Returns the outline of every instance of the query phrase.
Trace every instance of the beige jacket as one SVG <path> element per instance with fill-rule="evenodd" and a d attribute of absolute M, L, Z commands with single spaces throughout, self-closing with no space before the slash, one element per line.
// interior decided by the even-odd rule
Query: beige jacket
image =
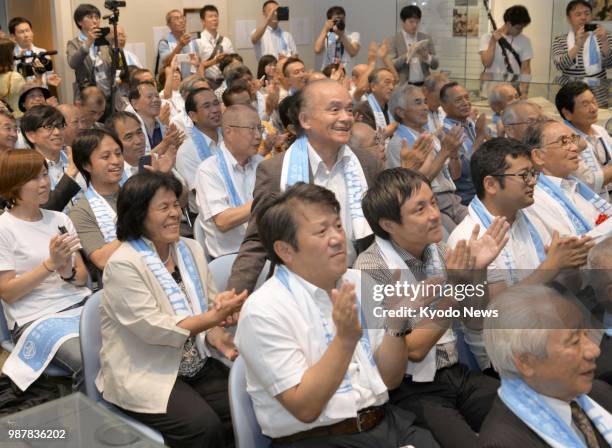
<path fill-rule="evenodd" d="M 177 323 L 184 318 L 176 316 L 166 295 L 153 273 L 149 270 L 140 254 L 128 243 L 124 242 L 110 258 L 104 270 L 104 285 L 101 306 L 102 348 L 100 352 L 101 368 L 95 383 L 103 395 L 104 399 L 125 409 L 142 413 L 165 413 L 171 391 L 177 377 L 179 365 L 182 357 L 183 346 L 189 335 L 188 330 L 178 327 Z M 193 240 L 182 239 L 191 251 L 204 286 L 209 306 L 216 293 L 212 277 L 208 269 L 201 246 Z"/>

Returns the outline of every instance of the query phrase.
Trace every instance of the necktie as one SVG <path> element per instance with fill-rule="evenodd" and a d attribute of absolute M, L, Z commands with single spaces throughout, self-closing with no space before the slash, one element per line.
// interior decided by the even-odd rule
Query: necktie
<path fill-rule="evenodd" d="M 585 439 L 588 448 L 599 448 L 599 444 L 596 437 L 595 432 L 588 417 L 576 401 L 572 401 L 570 404 L 572 415 L 572 419 L 574 423 L 583 435 Z"/>

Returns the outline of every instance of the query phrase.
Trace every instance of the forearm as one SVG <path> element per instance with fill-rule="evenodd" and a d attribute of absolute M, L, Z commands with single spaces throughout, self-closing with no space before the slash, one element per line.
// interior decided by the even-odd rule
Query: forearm
<path fill-rule="evenodd" d="M 216 312 L 211 310 L 194 316 L 190 316 L 180 321 L 177 325 L 179 327 L 187 330 L 190 332 L 190 336 L 194 336 L 202 332 L 212 328 L 218 325 L 218 320 L 216 317 Z"/>
<path fill-rule="evenodd" d="M 85 286 L 87 283 L 89 278 L 89 274 L 86 267 L 84 262 L 80 254 L 76 252 L 75 257 L 75 265 L 74 263 L 75 271 L 75 277 L 72 283 L 76 286 Z"/>
<path fill-rule="evenodd" d="M 6 272 L 2 274 L 2 280 L 0 284 L 0 297 L 6 302 L 10 304 L 15 302 L 28 294 L 37 287 L 50 275 L 55 275 L 55 266 L 51 265 L 48 259 L 43 262 L 30 271 L 18 276 L 12 270 L 13 278 L 7 278 L 10 274 Z"/>
<path fill-rule="evenodd" d="M 461 166 L 460 157 L 458 156 L 451 156 L 450 158 L 449 167 L 449 171 L 452 179 L 455 180 L 460 178 L 461 174 Z"/>
<path fill-rule="evenodd" d="M 351 57 L 355 57 L 357 54 L 359 50 L 359 44 L 354 43 L 350 40 L 347 37 L 344 33 L 343 33 L 340 40 Z"/>
<path fill-rule="evenodd" d="M 109 259 L 116 250 L 121 244 L 120 240 L 115 240 L 109 243 L 92 252 L 89 256 L 90 261 L 100 270 L 104 270 L 104 268 Z"/>
<path fill-rule="evenodd" d="M 385 334 L 383 341 L 375 353 L 375 359 L 380 375 L 388 389 L 392 390 L 399 386 L 404 376 L 408 359 L 408 353 L 405 342 L 404 337 L 398 337 Z"/>
<path fill-rule="evenodd" d="M 263 36 L 268 25 L 267 21 L 265 21 L 259 25 L 251 36 L 251 43 L 256 44 L 260 41 Z"/>
<path fill-rule="evenodd" d="M 480 53 L 482 63 L 485 68 L 489 68 L 492 64 L 494 59 L 495 49 L 497 42 L 493 39 L 492 38 L 487 49 Z"/>
<path fill-rule="evenodd" d="M 320 54 L 323 49 L 325 40 L 328 32 L 326 27 L 324 27 L 314 43 L 314 51 L 316 54 Z"/>
<path fill-rule="evenodd" d="M 450 152 L 443 149 L 435 156 L 429 165 L 422 170 L 422 173 L 431 181 L 436 177 L 437 177 L 440 172 L 443 168 L 446 162 L 450 155 Z"/>
<path fill-rule="evenodd" d="M 238 207 L 229 208 L 213 217 L 216 227 L 222 232 L 226 232 L 248 221 L 250 216 L 252 201 L 249 202 Z"/>
<path fill-rule="evenodd" d="M 426 326 L 424 324 L 419 326 L 410 333 L 405 336 L 405 346 L 408 360 L 412 362 L 422 362 L 432 348 L 436 345 L 438 341 L 446 331 L 451 321 L 437 321 Z"/>
<path fill-rule="evenodd" d="M 299 384 L 277 396 L 282 405 L 295 417 L 302 422 L 309 423 L 316 420 L 341 384 L 346 372 L 355 349 L 355 343 L 345 343 L 336 335 L 319 361 L 305 371 Z"/>

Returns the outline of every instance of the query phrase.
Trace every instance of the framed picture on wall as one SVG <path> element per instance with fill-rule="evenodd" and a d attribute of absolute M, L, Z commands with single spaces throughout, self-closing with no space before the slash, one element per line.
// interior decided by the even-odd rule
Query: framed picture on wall
<path fill-rule="evenodd" d="M 591 0 L 590 2 L 593 7 L 593 19 L 596 21 L 612 21 L 612 0 Z"/>

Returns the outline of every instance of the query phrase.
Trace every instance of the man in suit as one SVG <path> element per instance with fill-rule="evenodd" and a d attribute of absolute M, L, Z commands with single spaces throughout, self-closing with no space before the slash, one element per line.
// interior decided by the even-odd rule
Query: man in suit
<path fill-rule="evenodd" d="M 603 323 L 604 330 L 600 345 L 601 355 L 597 362 L 597 368 L 595 372 L 596 378 L 606 381 L 608 384 L 612 384 L 612 237 L 609 237 L 595 246 L 589 253 L 587 265 L 589 270 L 588 273 L 589 285 L 595 299 L 595 305 L 590 312 L 596 320 Z"/>
<path fill-rule="evenodd" d="M 595 363 L 600 354 L 599 346 L 589 338 L 590 332 L 584 328 L 584 317 L 577 305 L 546 286 L 516 286 L 497 296 L 489 307 L 490 312 L 497 311 L 497 317 L 484 320 L 484 342 L 491 361 L 501 377 L 501 386 L 492 408 L 480 429 L 480 447 L 495 448 L 513 448 L 519 446 L 532 448 L 582 446 L 591 447 L 609 447 L 612 440 L 612 387 L 602 382 L 594 381 Z"/>
<path fill-rule="evenodd" d="M 400 16 L 402 23 L 402 30 L 395 35 L 392 39 L 390 53 L 395 67 L 400 77 L 400 83 L 407 82 L 418 85 L 422 85 L 425 79 L 430 73 L 430 69 L 437 69 L 439 64 L 438 58 L 436 56 L 432 38 L 428 35 L 417 30 L 419 26 L 422 15 L 420 8 L 415 5 L 408 5 L 401 9 Z"/>
<path fill-rule="evenodd" d="M 352 100 L 346 89 L 333 80 L 320 80 L 308 84 L 298 93 L 297 106 L 298 111 L 296 127 L 300 138 L 285 152 L 263 162 L 258 167 L 253 197 L 253 211 L 227 286 L 241 292 L 244 288 L 252 292 L 259 274 L 265 263 L 266 253 L 259 237 L 254 219 L 259 201 L 270 193 L 285 190 L 296 172 L 287 168 L 296 168 L 306 178 L 298 179 L 323 186 L 334 192 L 342 208 L 342 219 L 349 241 L 347 245 L 349 267 L 358 252 L 368 247 L 372 240 L 371 232 L 362 225 L 363 221 L 355 213 L 361 210 L 360 204 L 351 202 L 351 197 L 356 200 L 354 187 L 345 182 L 346 174 L 355 175 L 353 184 L 361 186 L 362 194 L 382 169 L 380 161 L 366 149 L 351 149 L 348 145 L 354 120 L 352 113 Z M 307 165 L 295 166 L 292 154 L 297 154 L 296 161 L 300 159 Z M 349 174 L 347 167 L 353 168 Z"/>

